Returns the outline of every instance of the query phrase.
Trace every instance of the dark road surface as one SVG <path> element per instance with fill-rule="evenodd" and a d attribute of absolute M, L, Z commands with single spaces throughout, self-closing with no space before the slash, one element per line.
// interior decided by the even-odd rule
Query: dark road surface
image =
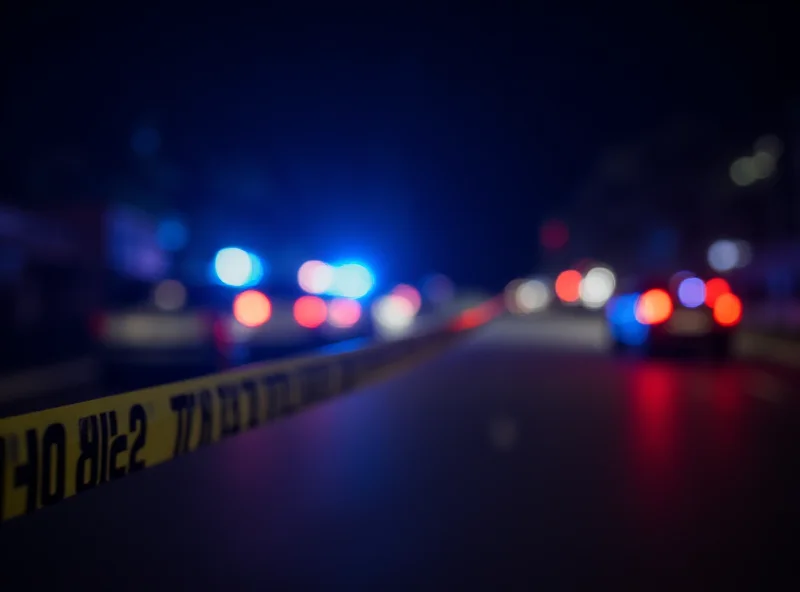
<path fill-rule="evenodd" d="M 28 581 L 30 590 L 53 586 L 89 589 L 301 590 L 590 589 L 595 590 L 800 589 L 800 572 L 793 568 L 800 548 L 800 411 L 797 401 L 798 374 L 736 361 L 724 367 L 670 360 L 615 359 L 602 352 L 602 336 L 582 326 L 545 326 L 503 319 L 446 353 L 397 378 L 88 493 L 1 527 L 3 581 Z"/>

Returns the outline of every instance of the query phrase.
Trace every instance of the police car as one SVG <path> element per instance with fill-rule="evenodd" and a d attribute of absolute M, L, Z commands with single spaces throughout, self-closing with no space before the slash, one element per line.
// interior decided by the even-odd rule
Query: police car
<path fill-rule="evenodd" d="M 177 280 L 169 279 L 153 285 L 127 283 L 124 287 L 112 294 L 108 305 L 94 315 L 92 321 L 92 334 L 94 338 L 96 354 L 105 368 L 113 370 L 148 368 L 190 368 L 196 371 L 213 371 L 229 366 L 231 361 L 224 357 L 229 353 L 224 347 L 223 332 L 224 320 L 229 314 L 231 297 L 215 287 L 188 287 Z"/>
<path fill-rule="evenodd" d="M 370 317 L 365 310 L 368 304 L 362 300 L 343 298 L 328 298 L 307 294 L 292 286 L 273 285 L 263 289 L 246 289 L 236 294 L 232 302 L 230 315 L 223 319 L 220 334 L 222 341 L 230 351 L 242 351 L 249 361 L 257 361 L 308 350 L 350 339 L 372 335 L 372 325 Z"/>
<path fill-rule="evenodd" d="M 322 298 L 302 293 L 296 288 L 281 286 L 235 290 L 220 286 L 187 286 L 176 280 L 165 280 L 148 289 L 126 287 L 125 295 L 115 295 L 116 307 L 109 307 L 94 316 L 93 329 L 98 355 L 105 367 L 112 370 L 144 368 L 190 368 L 195 372 L 217 370 L 246 363 L 276 358 L 357 337 L 369 336 L 372 331 L 369 315 L 364 313 L 364 302 L 344 298 Z"/>
<path fill-rule="evenodd" d="M 729 354 L 733 334 L 742 317 L 742 301 L 732 292 L 729 283 L 721 278 L 702 279 L 690 273 L 679 273 L 669 280 L 653 280 L 642 282 L 634 289 L 618 292 L 605 306 L 605 316 L 609 334 L 615 350 L 639 349 L 652 354 L 680 351 L 725 357 Z"/>

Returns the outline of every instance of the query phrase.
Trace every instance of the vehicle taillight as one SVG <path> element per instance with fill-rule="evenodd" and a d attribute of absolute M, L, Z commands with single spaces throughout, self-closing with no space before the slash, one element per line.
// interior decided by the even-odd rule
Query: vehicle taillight
<path fill-rule="evenodd" d="M 558 275 L 554 285 L 555 293 L 561 301 L 568 304 L 577 302 L 580 297 L 580 287 L 582 276 L 580 272 L 576 270 L 567 270 Z"/>
<path fill-rule="evenodd" d="M 326 321 L 328 313 L 327 305 L 322 299 L 315 296 L 301 296 L 295 303 L 293 309 L 294 318 L 301 327 L 312 329 L 319 327 Z"/>
<path fill-rule="evenodd" d="M 233 304 L 233 310 L 234 316 L 239 323 L 247 327 L 257 327 L 264 324 L 270 319 L 272 312 L 272 306 L 270 301 L 267 296 L 260 292 L 255 290 L 248 290 L 237 295 Z"/>
<path fill-rule="evenodd" d="M 713 308 L 713 316 L 715 321 L 720 325 L 730 327 L 739 323 L 742 316 L 742 305 L 740 299 L 732 293 L 728 292 L 721 295 L 716 299 Z"/>
<path fill-rule="evenodd" d="M 362 312 L 360 303 L 355 300 L 344 298 L 337 298 L 332 300 L 328 308 L 328 323 L 334 327 L 342 329 L 353 327 L 360 320 Z"/>
<path fill-rule="evenodd" d="M 640 296 L 635 306 L 635 314 L 636 320 L 643 324 L 650 325 L 654 325 L 666 322 L 672 314 L 673 310 L 673 304 L 669 295 L 666 291 L 658 289 L 654 289 L 646 292 Z"/>
<path fill-rule="evenodd" d="M 720 296 L 731 292 L 731 288 L 727 281 L 721 278 L 715 278 L 706 282 L 706 289 L 705 302 L 708 307 L 714 308 L 716 301 Z"/>

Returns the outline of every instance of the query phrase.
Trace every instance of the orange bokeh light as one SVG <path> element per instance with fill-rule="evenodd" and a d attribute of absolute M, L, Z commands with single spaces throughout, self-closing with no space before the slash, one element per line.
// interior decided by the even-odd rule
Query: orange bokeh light
<path fill-rule="evenodd" d="M 272 307 L 268 298 L 261 292 L 254 290 L 249 290 L 239 294 L 234 301 L 233 308 L 234 316 L 238 322 L 247 327 L 257 327 L 267 322 L 271 318 Z"/>
<path fill-rule="evenodd" d="M 666 291 L 658 289 L 652 289 L 640 296 L 636 304 L 635 317 L 641 323 L 649 325 L 659 324 L 668 320 L 673 311 L 673 304 L 669 295 Z"/>
<path fill-rule="evenodd" d="M 735 325 L 741 320 L 742 312 L 742 305 L 740 299 L 732 293 L 728 292 L 720 295 L 714 304 L 713 311 L 714 318 L 717 323 L 724 326 L 731 326 Z"/>

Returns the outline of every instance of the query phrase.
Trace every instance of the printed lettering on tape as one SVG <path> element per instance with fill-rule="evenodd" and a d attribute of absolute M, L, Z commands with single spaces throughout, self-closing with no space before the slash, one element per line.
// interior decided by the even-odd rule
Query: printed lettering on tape
<path fill-rule="evenodd" d="M 193 451 L 356 387 L 377 371 L 393 364 L 416 348 L 383 346 L 333 357 L 304 360 L 303 364 L 263 369 L 245 369 L 46 410 L 0 420 L 0 523 L 54 504 L 66 498 Z"/>
<path fill-rule="evenodd" d="M 292 412 L 303 406 L 325 399 L 341 391 L 341 372 L 337 371 L 338 359 L 294 369 L 267 373 L 251 371 L 243 376 L 232 373 L 124 394 L 0 420 L 0 522 L 30 513 L 102 484 L 180 456 Z"/>

